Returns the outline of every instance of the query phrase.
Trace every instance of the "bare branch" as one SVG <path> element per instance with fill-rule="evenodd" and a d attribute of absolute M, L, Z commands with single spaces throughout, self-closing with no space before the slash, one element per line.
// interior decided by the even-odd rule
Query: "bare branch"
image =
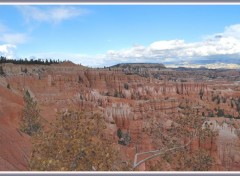
<path fill-rule="evenodd" d="M 146 152 L 138 153 L 136 153 L 134 159 L 134 163 L 133 167 L 134 169 L 143 163 L 151 159 L 166 153 L 167 152 L 178 149 L 184 148 L 188 146 L 192 141 L 193 137 L 192 139 L 189 140 L 188 143 L 182 146 L 175 147 L 165 150 L 154 150 Z M 157 152 L 159 153 L 153 154 L 153 155 L 146 158 L 138 162 L 137 161 L 137 157 L 140 155 L 151 153 L 154 153 Z M 196 134 L 196 133 L 192 136 L 194 137 Z"/>

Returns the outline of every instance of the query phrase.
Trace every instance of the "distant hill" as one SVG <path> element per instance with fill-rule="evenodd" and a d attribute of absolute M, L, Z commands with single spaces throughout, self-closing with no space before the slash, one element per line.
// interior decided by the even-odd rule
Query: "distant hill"
<path fill-rule="evenodd" d="M 195 68 L 181 67 L 177 67 L 179 68 L 173 68 L 173 70 L 182 71 L 188 71 L 201 70 L 212 70 L 205 67 Z"/>
<path fill-rule="evenodd" d="M 124 68 L 122 69 L 127 68 L 152 68 L 150 69 L 154 68 L 161 69 L 166 68 L 163 64 L 157 63 L 120 63 L 122 64 L 117 64 L 110 67 L 111 68 Z"/>
<path fill-rule="evenodd" d="M 64 61 L 58 64 L 54 64 L 56 65 L 61 66 L 67 66 L 65 67 L 74 66 L 79 66 L 71 61 Z"/>
<path fill-rule="evenodd" d="M 165 70 L 167 69 L 163 64 L 157 63 L 119 63 L 121 64 L 114 65 L 108 68 L 118 69 L 121 70 L 126 74 L 128 75 L 135 74 L 145 77 L 152 77 L 150 76 L 154 73 L 152 72 L 157 72 L 161 70 Z"/>

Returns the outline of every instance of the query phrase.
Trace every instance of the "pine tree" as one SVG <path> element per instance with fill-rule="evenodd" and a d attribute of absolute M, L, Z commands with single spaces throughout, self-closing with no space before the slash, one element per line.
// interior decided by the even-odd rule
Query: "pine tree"
<path fill-rule="evenodd" d="M 8 82 L 7 87 L 9 89 L 11 89 L 10 84 Z"/>
<path fill-rule="evenodd" d="M 28 91 L 26 91 L 24 97 L 24 101 L 25 105 L 23 111 L 23 115 L 22 120 L 20 126 L 20 130 L 25 133 L 31 136 L 35 134 L 41 130 L 43 126 L 42 125 L 40 121 L 40 111 L 37 106 L 37 102 L 33 100 L 33 99 L 30 95 Z"/>

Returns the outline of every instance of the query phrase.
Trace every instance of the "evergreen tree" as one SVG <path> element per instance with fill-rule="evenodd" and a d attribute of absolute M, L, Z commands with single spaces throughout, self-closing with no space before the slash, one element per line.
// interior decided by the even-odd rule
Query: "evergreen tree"
<path fill-rule="evenodd" d="M 10 86 L 9 82 L 7 85 L 8 90 L 9 89 L 11 89 Z"/>
<path fill-rule="evenodd" d="M 122 132 L 120 128 L 117 130 L 117 134 L 118 138 L 122 138 Z"/>
<path fill-rule="evenodd" d="M 20 126 L 20 130 L 25 133 L 31 136 L 35 134 L 41 130 L 43 126 L 42 125 L 40 121 L 40 111 L 37 106 L 37 102 L 33 100 L 33 99 L 28 91 L 26 91 L 24 97 L 24 101 L 25 105 L 23 111 L 23 115 L 22 120 Z"/>

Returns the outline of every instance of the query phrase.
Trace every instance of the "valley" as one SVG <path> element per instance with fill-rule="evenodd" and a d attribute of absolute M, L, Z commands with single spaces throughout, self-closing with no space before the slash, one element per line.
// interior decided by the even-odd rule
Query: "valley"
<path fill-rule="evenodd" d="M 240 165 L 240 70 L 228 69 L 211 69 L 201 68 L 197 69 L 183 68 L 167 68 L 161 64 L 119 64 L 114 66 L 102 68 L 90 68 L 67 61 L 57 64 L 44 65 L 38 64 L 31 65 L 6 63 L 1 65 L 3 72 L 0 76 L 0 161 L 0 171 L 22 171 L 30 170 L 28 163 L 32 150 L 32 137 L 20 131 L 21 114 L 24 107 L 24 101 L 23 97 L 26 90 L 37 104 L 46 130 L 52 128 L 50 124 L 54 122 L 58 113 L 65 113 L 71 110 L 91 113 L 95 112 L 100 114 L 106 125 L 103 137 L 110 141 L 121 155 L 122 159 L 127 161 L 132 166 L 132 170 L 141 171 L 176 171 L 180 170 L 185 171 L 207 170 L 212 171 L 239 171 Z M 152 150 L 162 154 L 145 161 L 137 166 L 133 164 L 153 155 Z M 138 155 L 144 152 L 149 152 L 144 155 Z M 180 149 L 169 150 L 176 147 Z M 202 159 L 201 154 L 206 157 Z"/>

